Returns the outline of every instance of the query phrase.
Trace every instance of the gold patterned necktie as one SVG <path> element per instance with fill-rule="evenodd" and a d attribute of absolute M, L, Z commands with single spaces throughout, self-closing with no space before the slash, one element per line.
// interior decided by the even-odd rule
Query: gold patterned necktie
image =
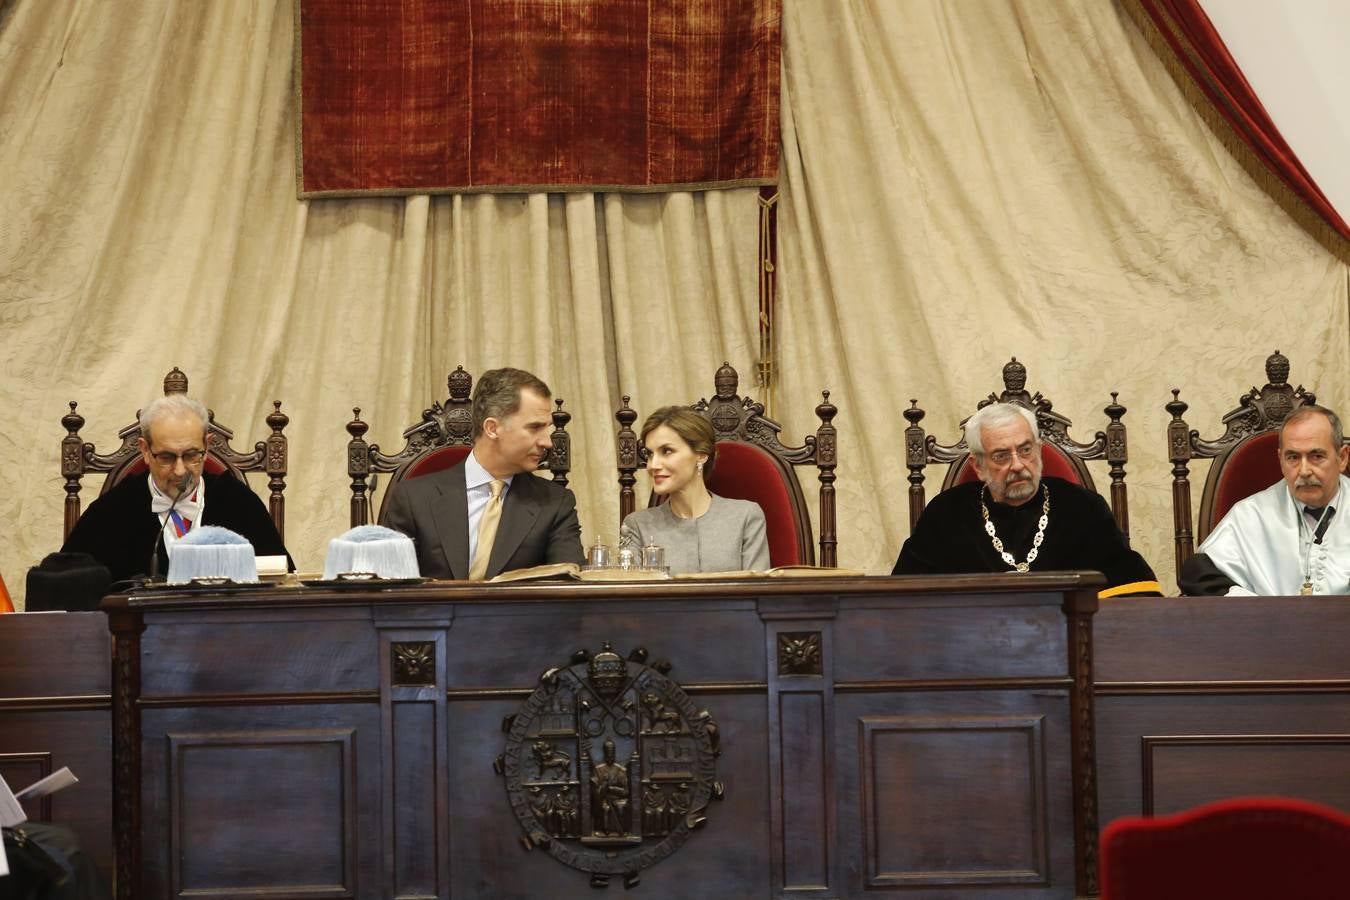
<path fill-rule="evenodd" d="M 483 511 L 479 524 L 476 551 L 469 572 L 469 580 L 483 580 L 486 574 L 492 549 L 501 519 L 502 503 L 501 498 L 505 483 L 499 480 L 493 480 L 490 484 L 491 497 Z"/>

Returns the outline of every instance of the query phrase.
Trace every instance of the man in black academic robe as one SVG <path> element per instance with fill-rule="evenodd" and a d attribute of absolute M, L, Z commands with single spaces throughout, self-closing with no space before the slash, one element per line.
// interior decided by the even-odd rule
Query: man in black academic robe
<path fill-rule="evenodd" d="M 1107 576 L 1107 587 L 1099 596 L 1161 593 L 1157 578 L 1145 560 L 1128 546 L 1102 496 L 1059 478 L 1042 478 L 1041 448 L 1033 414 L 1021 406 L 1004 403 L 987 405 L 968 421 L 965 434 L 981 481 L 959 485 L 937 495 L 927 507 L 899 555 L 892 574 L 996 573 L 1018 571 L 1095 570 Z"/>
<path fill-rule="evenodd" d="M 158 541 L 158 573 L 168 572 L 168 553 L 163 545 L 200 524 L 222 526 L 241 535 L 253 544 L 255 555 L 288 555 L 281 539 L 261 500 L 244 484 L 230 474 L 205 475 L 207 410 L 202 403 L 178 393 L 154 400 L 142 410 L 138 445 L 148 472 L 129 476 L 89 505 L 62 547 L 63 552 L 87 552 L 109 569 L 113 583 L 149 573 Z M 162 508 L 158 513 L 152 509 L 157 497 Z"/>
<path fill-rule="evenodd" d="M 149 472 L 127 477 L 91 504 L 78 521 L 62 548 L 62 552 L 85 552 L 109 568 L 113 583 L 148 573 L 161 519 L 151 511 L 151 496 L 147 481 Z M 248 539 L 258 556 L 285 555 L 289 556 L 271 518 L 261 500 L 244 484 L 230 474 L 203 474 L 205 504 L 200 524 L 224 527 Z M 158 573 L 168 572 L 168 557 L 162 540 L 158 549 Z"/>

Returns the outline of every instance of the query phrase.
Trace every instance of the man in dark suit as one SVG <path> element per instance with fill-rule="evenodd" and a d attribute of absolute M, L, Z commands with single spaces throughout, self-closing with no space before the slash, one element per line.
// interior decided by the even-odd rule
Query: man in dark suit
<path fill-rule="evenodd" d="M 384 524 L 413 538 L 422 576 L 444 579 L 486 579 L 506 571 L 557 562 L 584 562 L 574 495 L 564 487 L 532 475 L 552 446 L 551 391 L 538 377 L 519 369 L 503 368 L 482 373 L 475 385 L 472 400 L 474 446 L 468 457 L 452 469 L 402 481 L 392 488 L 383 514 Z"/>

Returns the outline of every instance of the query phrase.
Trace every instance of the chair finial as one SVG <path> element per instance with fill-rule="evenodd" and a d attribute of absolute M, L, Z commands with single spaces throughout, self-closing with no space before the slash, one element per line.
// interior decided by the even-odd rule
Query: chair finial
<path fill-rule="evenodd" d="M 1020 394 L 1024 392 L 1026 382 L 1027 370 L 1025 365 L 1020 363 L 1014 355 L 1008 363 L 1003 366 L 1002 375 L 1006 392 L 1010 394 Z"/>
<path fill-rule="evenodd" d="M 728 362 L 724 362 L 722 366 L 716 372 L 714 382 L 716 397 L 721 400 L 729 400 L 736 396 L 739 378 L 737 372 Z"/>
<path fill-rule="evenodd" d="M 360 417 L 360 407 L 353 407 L 353 419 L 346 425 L 346 429 L 355 441 L 362 441 L 369 428 L 368 424 L 363 421 Z"/>
<path fill-rule="evenodd" d="M 1287 380 L 1290 370 L 1290 361 L 1276 349 L 1272 355 L 1265 360 L 1265 370 L 1268 382 L 1272 385 L 1282 385 L 1287 384 Z"/>
<path fill-rule="evenodd" d="M 188 381 L 187 376 L 176 366 L 164 377 L 163 386 L 165 397 L 174 394 L 186 394 L 188 391 Z"/>
<path fill-rule="evenodd" d="M 464 370 L 463 365 L 458 365 L 454 371 L 447 377 L 447 384 L 450 400 L 457 402 L 465 402 L 469 401 L 472 384 L 472 376 Z"/>

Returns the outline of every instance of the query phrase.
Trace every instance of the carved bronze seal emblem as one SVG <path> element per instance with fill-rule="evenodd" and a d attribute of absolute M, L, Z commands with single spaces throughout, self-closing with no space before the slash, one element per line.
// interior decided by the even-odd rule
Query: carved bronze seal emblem
<path fill-rule="evenodd" d="M 556 859 L 591 876 L 592 886 L 605 887 L 613 876 L 622 876 L 626 887 L 637 885 L 640 871 L 675 852 L 705 822 L 708 803 L 723 796 L 723 786 L 714 779 L 718 752 L 718 729 L 707 710 L 698 710 L 676 682 L 668 677 L 669 663 L 646 664 L 647 650 L 638 647 L 624 659 L 605 642 L 600 652 L 578 651 L 567 666 L 548 669 L 519 712 L 503 721 L 507 744 L 495 767 L 504 778 L 509 802 L 523 830 L 522 841 L 527 850 L 540 846 Z"/>

